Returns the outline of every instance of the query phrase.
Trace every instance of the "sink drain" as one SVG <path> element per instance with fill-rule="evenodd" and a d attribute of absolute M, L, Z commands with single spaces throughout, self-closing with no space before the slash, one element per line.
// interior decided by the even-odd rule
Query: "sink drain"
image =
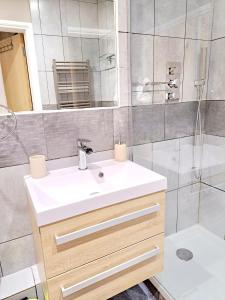
<path fill-rule="evenodd" d="M 177 250 L 176 253 L 177 257 L 182 260 L 187 261 L 191 260 L 193 257 L 193 253 L 189 250 L 185 248 L 181 248 Z"/>

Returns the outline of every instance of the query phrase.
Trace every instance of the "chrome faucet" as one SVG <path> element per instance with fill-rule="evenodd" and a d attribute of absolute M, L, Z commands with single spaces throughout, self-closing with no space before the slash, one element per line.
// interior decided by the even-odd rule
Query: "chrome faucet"
<path fill-rule="evenodd" d="M 88 168 L 87 165 L 87 155 L 88 155 L 94 152 L 93 151 L 92 148 L 86 146 L 86 144 L 91 141 L 87 139 L 79 139 L 77 140 L 78 156 L 78 166 L 79 170 L 86 170 Z"/>

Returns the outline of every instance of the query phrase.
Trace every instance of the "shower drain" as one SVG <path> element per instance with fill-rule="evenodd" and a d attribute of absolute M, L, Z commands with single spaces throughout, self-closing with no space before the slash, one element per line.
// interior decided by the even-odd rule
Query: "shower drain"
<path fill-rule="evenodd" d="M 182 260 L 187 261 L 191 260 L 193 257 L 193 253 L 189 250 L 185 248 L 181 248 L 177 250 L 176 253 L 177 257 Z"/>

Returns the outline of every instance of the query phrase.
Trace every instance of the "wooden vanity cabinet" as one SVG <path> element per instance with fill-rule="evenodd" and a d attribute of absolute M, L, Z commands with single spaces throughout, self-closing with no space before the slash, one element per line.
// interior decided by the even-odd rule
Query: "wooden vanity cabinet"
<path fill-rule="evenodd" d="M 165 192 L 159 192 L 112 205 L 61 221 L 38 228 L 34 221 L 33 228 L 40 276 L 42 281 L 45 295 L 47 300 L 73 300 L 78 299 L 105 300 L 151 277 L 163 269 L 163 251 L 165 208 Z"/>

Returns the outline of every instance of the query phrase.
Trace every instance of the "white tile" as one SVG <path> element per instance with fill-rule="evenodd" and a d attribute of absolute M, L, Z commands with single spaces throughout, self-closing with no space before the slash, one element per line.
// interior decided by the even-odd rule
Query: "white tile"
<path fill-rule="evenodd" d="M 31 268 L 26 268 L 12 274 L 5 276 L 1 279 L 0 290 L 0 299 L 4 299 L 12 296 L 22 292 L 31 288 L 35 285 Z M 19 295 L 16 296 L 19 297 Z M 18 298 L 21 299 L 23 298 Z"/>
<path fill-rule="evenodd" d="M 0 168 L 0 208 L 1 206 L 0 213 L 1 226 L 0 235 L 0 243 L 20 237 L 31 233 L 32 232 L 29 213 L 28 210 L 26 191 L 24 186 L 23 177 L 29 173 L 28 165 L 22 165 L 18 166 L 4 168 Z M 1 255 L 0 258 L 1 261 Z"/>
<path fill-rule="evenodd" d="M 184 71 L 183 94 L 183 101 L 193 101 L 199 99 L 199 92 L 201 92 L 201 99 L 206 100 L 207 89 L 208 69 L 209 65 L 210 47 L 210 42 L 206 41 L 197 40 L 193 40 L 187 39 L 185 42 L 185 50 Z M 203 88 L 203 92 L 199 89 L 202 87 L 195 87 L 195 81 L 203 79 L 204 76 L 205 82 Z M 206 54 L 206 59 L 201 59 L 201 55 L 203 55 L 203 50 Z M 205 72 L 204 70 L 202 64 L 203 60 L 205 61 Z"/>
<path fill-rule="evenodd" d="M 49 104 L 57 104 L 56 94 L 55 90 L 55 86 L 53 72 L 47 72 L 47 82 L 48 86 L 49 100 Z"/>
<path fill-rule="evenodd" d="M 114 8 L 114 2 L 112 1 L 99 1 L 98 4 L 98 26 L 101 33 L 101 30 L 107 30 L 112 33 L 115 31 L 115 27 Z"/>
<path fill-rule="evenodd" d="M 35 44 L 37 59 L 38 67 L 38 71 L 45 71 L 45 67 L 44 54 L 43 43 L 43 39 L 42 35 L 34 35 Z"/>
<path fill-rule="evenodd" d="M 116 101 L 118 100 L 117 87 L 117 74 L 116 69 L 110 69 L 112 70 L 102 71 L 101 74 L 101 89 L 102 101 Z"/>
<path fill-rule="evenodd" d="M 200 202 L 199 221 L 200 224 L 224 240 L 225 232 L 225 192 L 203 184 L 201 186 Z"/>
<path fill-rule="evenodd" d="M 128 47 L 128 37 L 129 39 L 128 33 L 121 33 L 120 31 L 119 36 L 119 41 L 118 39 L 119 47 L 119 67 L 122 68 L 128 68 L 129 64 Z"/>
<path fill-rule="evenodd" d="M 102 100 L 101 89 L 101 76 L 100 72 L 90 72 L 90 76 L 91 90 L 91 100 L 95 102 L 98 102 Z"/>
<path fill-rule="evenodd" d="M 80 38 L 70 37 L 63 37 L 63 45 L 64 49 L 65 61 L 82 61 L 82 55 L 81 40 Z"/>
<path fill-rule="evenodd" d="M 131 9 L 131 32 L 137 33 L 148 34 L 154 34 L 154 0 L 141 0 L 137 1 L 135 0 L 131 0 L 130 11 Z"/>
<path fill-rule="evenodd" d="M 178 192 L 178 214 L 177 231 L 179 231 L 189 227 L 197 223 L 198 223 L 199 202 L 200 190 L 200 184 L 196 184 L 190 185 L 179 189 Z"/>
<path fill-rule="evenodd" d="M 213 39 L 220 38 L 225 36 L 225 17 L 224 19 L 225 4 L 224 0 L 215 0 L 217 1 L 213 1 L 214 5 L 214 15 L 213 24 L 212 37 Z"/>
<path fill-rule="evenodd" d="M 179 191 L 175 190 L 166 193 L 166 197 L 165 216 L 165 232 L 166 236 L 167 236 L 176 232 L 177 220 L 177 214 L 178 196 L 178 192 Z"/>
<path fill-rule="evenodd" d="M 62 32 L 64 36 L 67 36 L 80 37 L 80 12 L 79 1 L 71 0 L 60 0 L 61 15 L 62 21 Z"/>
<path fill-rule="evenodd" d="M 119 68 L 119 76 L 120 76 L 118 89 L 119 101 L 119 105 L 122 107 L 131 105 L 131 95 L 130 90 L 131 86 L 130 79 L 130 74 L 129 69 L 125 68 Z"/>
<path fill-rule="evenodd" d="M 18 271 L 27 267 L 29 267 L 35 263 L 34 252 L 33 239 L 32 235 L 28 235 L 21 238 L 16 239 L 5 243 L 0 244 L 0 252 L 1 262 L 3 273 L 4 276 Z"/>
<path fill-rule="evenodd" d="M 134 162 L 139 164 L 149 169 L 152 169 L 153 151 L 153 145 L 152 143 L 148 143 L 148 144 L 139 145 L 135 146 L 133 146 L 133 160 Z"/>
<path fill-rule="evenodd" d="M 29 0 L 30 4 L 30 9 L 32 21 L 33 30 L 35 34 L 41 34 L 41 25 L 40 18 L 39 7 L 38 0 Z"/>
<path fill-rule="evenodd" d="M 130 9 L 129 0 L 119 0 L 121 1 L 116 1 L 117 5 L 117 21 L 118 31 L 127 32 L 129 32 L 130 29 L 129 18 Z"/>
<path fill-rule="evenodd" d="M 159 0 L 155 1 L 155 34 L 163 36 L 179 37 L 184 38 L 185 33 L 185 29 L 186 7 L 186 0 Z"/>
<path fill-rule="evenodd" d="M 131 37 L 131 57 L 132 91 L 136 93 L 138 92 L 138 96 L 135 100 L 140 104 L 148 104 L 152 102 L 152 92 L 148 92 L 154 88 L 150 84 L 153 80 L 153 37 L 145 35 L 137 35 L 133 34 Z"/>
<path fill-rule="evenodd" d="M 184 47 L 184 40 L 175 38 L 160 37 L 156 36 L 154 39 L 154 82 L 163 82 L 167 81 L 167 62 L 176 62 L 181 64 L 180 85 L 180 99 L 182 99 L 182 89 L 183 71 Z M 154 96 L 153 103 L 164 103 L 166 98 L 166 92 L 159 90 L 165 90 L 167 86 L 163 85 L 154 86 Z"/>
<path fill-rule="evenodd" d="M 80 2 L 80 12 L 81 32 L 81 36 L 86 37 L 86 36 L 90 38 L 97 38 L 98 36 L 98 13 L 97 4 Z"/>
<path fill-rule="evenodd" d="M 195 182 L 199 181 L 200 169 L 200 162 L 201 148 L 198 144 L 194 149 L 194 139 L 195 138 L 191 137 L 180 138 L 180 147 L 179 178 L 179 187 L 180 187 L 191 184 Z"/>
<path fill-rule="evenodd" d="M 40 85 L 41 99 L 42 104 L 49 104 L 49 98 L 47 82 L 47 72 L 39 72 L 39 81 Z"/>
<path fill-rule="evenodd" d="M 202 168 L 202 180 L 210 184 L 216 185 L 220 184 L 224 182 L 225 166 L 225 139 L 224 137 L 220 137 L 208 135 L 204 135 L 203 155 Z M 221 180 L 217 181 L 216 179 L 220 179 L 221 176 Z"/>
<path fill-rule="evenodd" d="M 59 0 L 47 0 L 49 1 L 43 0 L 39 0 L 39 4 L 40 14 L 42 33 L 44 34 L 53 35 L 62 35 L 61 28 L 60 9 L 59 4 Z"/>
<path fill-rule="evenodd" d="M 57 61 L 64 61 L 63 48 L 62 37 L 54 36 L 43 36 L 44 53 L 45 59 L 46 71 L 53 71 L 53 66 L 52 68 L 53 63 L 53 59 L 55 59 Z"/>
<path fill-rule="evenodd" d="M 92 71 L 99 71 L 100 68 L 99 63 L 100 63 L 99 58 L 100 54 L 99 53 L 99 48 L 98 39 L 89 39 L 83 38 L 81 39 L 82 47 L 83 60 L 89 60 L 90 66 Z"/>
<path fill-rule="evenodd" d="M 211 51 L 209 70 L 210 70 L 209 74 L 208 89 L 208 99 L 211 100 L 224 100 L 225 98 L 225 88 L 224 90 L 225 82 L 224 70 L 225 58 L 225 38 L 221 38 L 223 39 L 216 40 L 212 42 Z"/>
<path fill-rule="evenodd" d="M 153 143 L 153 170 L 158 173 L 167 177 L 168 186 L 168 190 L 178 189 L 178 183 L 179 161 L 179 139 L 173 139 L 175 140 L 170 140 L 166 141 Z"/>
<path fill-rule="evenodd" d="M 186 31 L 186 37 L 189 38 L 208 40 L 211 40 L 212 18 L 213 16 L 213 1 L 209 0 L 204 0 L 198 1 L 192 0 L 188 0 L 187 3 L 187 10 Z"/>

